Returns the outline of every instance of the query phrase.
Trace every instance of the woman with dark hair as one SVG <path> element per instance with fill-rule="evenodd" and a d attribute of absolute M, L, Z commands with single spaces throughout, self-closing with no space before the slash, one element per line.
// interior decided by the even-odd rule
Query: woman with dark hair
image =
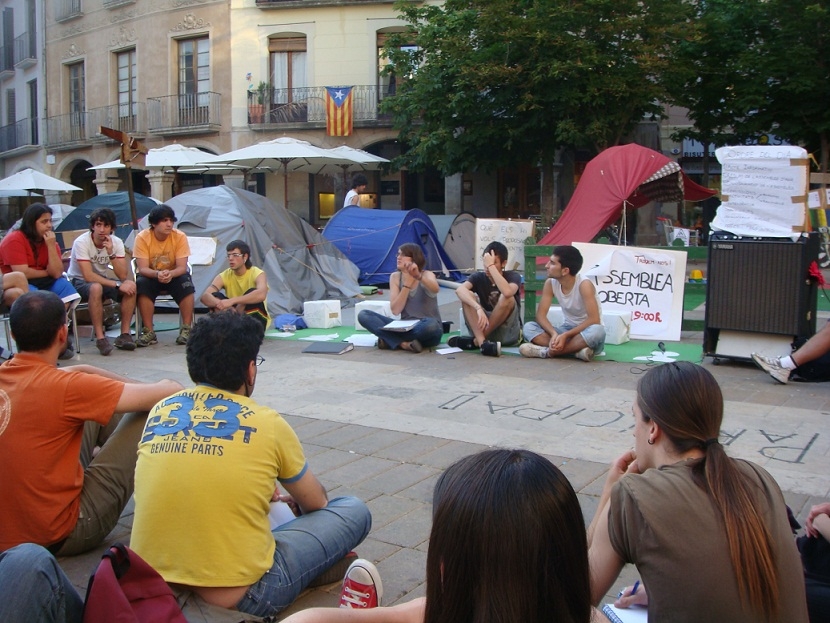
<path fill-rule="evenodd" d="M 426 597 L 391 607 L 358 610 L 327 608 L 305 610 L 285 619 L 286 623 L 336 623 L 342 621 L 372 622 L 435 623 L 497 622 L 502 623 L 589 623 L 592 615 L 584 521 L 575 492 L 563 474 L 545 458 L 526 450 L 492 449 L 461 459 L 446 470 L 439 479 L 434 490 L 433 522 L 427 558 Z"/>
<path fill-rule="evenodd" d="M 81 298 L 63 274 L 64 268 L 61 253 L 52 224 L 52 209 L 45 204 L 35 203 L 25 209 L 19 229 L 9 232 L 0 243 L 0 270 L 4 275 L 13 271 L 22 272 L 28 281 L 30 290 L 40 289 L 49 290 L 60 296 L 67 305 L 72 301 Z"/>
<path fill-rule="evenodd" d="M 0 272 L 7 274 L 15 271 L 23 274 L 28 282 L 28 290 L 47 290 L 59 295 L 67 309 L 80 300 L 80 296 L 64 274 L 64 267 L 59 246 L 52 225 L 52 208 L 42 203 L 34 203 L 25 209 L 19 229 L 10 231 L 0 243 Z M 70 341 L 60 359 L 68 359 L 74 357 L 74 349 Z"/>
<path fill-rule="evenodd" d="M 378 337 L 377 345 L 379 349 L 401 349 L 419 353 L 425 348 L 436 346 L 441 342 L 443 327 L 437 302 L 437 297 L 440 287 L 433 272 L 425 269 L 426 259 L 420 246 L 413 243 L 404 243 L 397 252 L 397 271 L 390 276 L 390 306 L 392 314 L 399 315 L 402 320 L 417 320 L 418 322 L 404 332 L 393 331 L 382 328 L 395 319 L 370 310 L 362 310 L 358 315 L 358 323 Z"/>
<path fill-rule="evenodd" d="M 648 607 L 649 621 L 726 621 L 736 623 L 760 621 L 798 623 L 807 621 L 804 581 L 783 498 L 777 483 L 766 471 L 751 462 L 729 458 L 719 440 L 724 405 L 720 387 L 708 371 L 690 362 L 677 362 L 651 369 L 640 379 L 634 406 L 634 450 L 626 452 L 612 464 L 589 535 L 593 603 L 598 603 L 616 579 L 625 562 L 636 564 L 644 585 L 638 590 L 625 589 L 617 603 L 621 608 L 637 603 Z"/>

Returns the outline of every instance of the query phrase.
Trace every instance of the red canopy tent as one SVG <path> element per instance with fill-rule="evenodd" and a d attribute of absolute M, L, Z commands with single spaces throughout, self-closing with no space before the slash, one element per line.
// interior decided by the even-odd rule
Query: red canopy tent
<path fill-rule="evenodd" d="M 692 181 L 683 173 L 678 164 L 658 152 L 636 144 L 607 148 L 588 163 L 573 195 L 562 215 L 551 230 L 540 240 L 539 244 L 570 244 L 574 242 L 589 242 L 602 230 L 619 219 L 624 209 L 636 209 L 652 201 L 700 201 L 714 195 L 716 191 L 704 187 Z"/>

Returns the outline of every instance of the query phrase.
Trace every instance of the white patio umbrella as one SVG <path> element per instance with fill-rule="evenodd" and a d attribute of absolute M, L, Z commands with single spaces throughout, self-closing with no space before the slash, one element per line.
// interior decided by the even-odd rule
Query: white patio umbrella
<path fill-rule="evenodd" d="M 287 173 L 292 172 L 300 172 L 315 173 L 323 164 L 352 164 L 355 160 L 332 153 L 328 150 L 316 147 L 305 141 L 288 137 L 282 137 L 267 141 L 202 160 L 202 164 L 223 164 L 242 169 L 261 169 L 282 170 L 284 177 L 284 207 L 288 208 L 288 186 Z"/>
<path fill-rule="evenodd" d="M 179 144 L 171 144 L 164 147 L 149 149 L 145 157 L 145 163 L 148 168 L 167 168 L 175 170 L 180 167 L 189 167 L 203 162 L 205 158 L 211 158 L 213 154 L 194 147 L 190 147 Z"/>
<path fill-rule="evenodd" d="M 174 171 L 174 186 L 176 195 L 181 194 L 181 186 L 180 169 L 193 167 L 214 155 L 194 147 L 190 147 L 179 144 L 172 144 L 164 147 L 150 149 L 145 156 L 145 163 L 148 168 L 160 168 Z"/>
<path fill-rule="evenodd" d="M 29 168 L 14 174 L 4 179 L 0 180 L 0 190 L 21 190 L 32 191 L 36 190 L 53 191 L 71 191 L 82 190 L 81 188 L 65 182 L 61 180 Z"/>
<path fill-rule="evenodd" d="M 363 150 L 343 145 L 326 150 L 338 156 L 350 159 L 352 162 L 348 164 L 325 164 L 318 173 L 344 172 L 369 171 L 378 170 L 383 164 L 391 161 Z"/>
<path fill-rule="evenodd" d="M 89 167 L 86 169 L 89 171 L 105 170 L 116 169 L 121 169 L 125 168 L 125 164 L 121 163 L 120 158 L 112 161 L 107 162 L 100 165 Z"/>
<path fill-rule="evenodd" d="M 353 161 L 351 163 L 333 164 L 322 164 L 316 174 L 329 174 L 331 175 L 342 172 L 345 188 L 349 187 L 347 176 L 347 172 L 368 171 L 374 171 L 379 169 L 383 163 L 388 163 L 389 160 L 362 150 L 344 145 L 337 147 L 326 150 L 338 156 L 348 158 Z"/>

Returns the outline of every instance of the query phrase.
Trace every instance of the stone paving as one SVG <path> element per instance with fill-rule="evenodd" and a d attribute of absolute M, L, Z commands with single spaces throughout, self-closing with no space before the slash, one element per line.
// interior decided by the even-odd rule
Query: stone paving
<path fill-rule="evenodd" d="M 306 342 L 266 339 L 261 351 L 266 361 L 260 368 L 254 398 L 277 409 L 295 428 L 306 450 L 311 468 L 332 495 L 352 494 L 366 500 L 373 514 L 373 530 L 357 552 L 378 564 L 384 582 L 384 603 L 388 605 L 424 594 L 424 574 L 430 521 L 432 488 L 439 473 L 458 458 L 490 446 L 525 447 L 546 455 L 564 471 L 578 493 L 587 522 L 594 514 L 608 463 L 631 445 L 631 408 L 637 377 L 647 369 L 641 365 L 608 362 L 586 363 L 574 360 L 533 360 L 507 355 L 497 360 L 469 352 L 443 356 L 433 353 L 413 354 L 360 348 L 341 356 L 301 354 Z M 726 362 L 716 366 L 707 358 L 703 363 L 720 381 L 727 403 L 722 439 L 731 455 L 754 460 L 776 477 L 796 515 L 803 518 L 812 504 L 830 497 L 830 432 L 826 423 L 830 409 L 830 384 L 778 384 L 749 364 Z M 143 381 L 169 377 L 190 386 L 184 362 L 184 348 L 174 344 L 175 331 L 159 332 L 159 345 L 129 353 L 116 351 L 102 359 L 90 344 L 75 361 L 101 366 Z M 60 561 L 76 585 L 83 590 L 104 546 L 89 554 Z M 339 585 L 305 592 L 288 612 L 314 605 L 336 605 Z M 108 541 L 128 541 L 133 513 L 130 505 Z M 458 302 L 442 291 L 443 318 L 458 321 Z M 636 579 L 636 570 L 627 568 L 609 595 Z M 701 333 L 688 333 L 682 340 L 700 344 Z M 348 309 L 344 311 L 344 325 L 352 322 Z"/>

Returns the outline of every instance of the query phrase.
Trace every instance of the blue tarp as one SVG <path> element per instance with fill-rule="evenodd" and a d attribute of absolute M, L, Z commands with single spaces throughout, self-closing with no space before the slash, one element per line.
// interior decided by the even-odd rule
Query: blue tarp
<path fill-rule="evenodd" d="M 390 275 L 396 271 L 396 252 L 403 243 L 416 243 L 421 247 L 426 258 L 426 268 L 434 272 L 440 278 L 462 281 L 466 278 L 459 273 L 440 242 L 433 224 L 428 215 L 420 210 L 414 209 L 405 211 L 389 210 L 371 210 L 355 207 L 348 207 L 340 210 L 333 216 L 323 231 L 323 236 L 348 257 L 360 269 L 359 284 L 365 285 L 389 284 Z"/>
<path fill-rule="evenodd" d="M 81 204 L 62 220 L 56 231 L 60 232 L 83 229 L 87 229 L 89 225 L 89 216 L 96 208 L 110 208 L 115 212 L 117 225 L 115 234 L 124 241 L 133 230 L 132 226 L 128 192 L 122 191 L 103 194 L 93 197 Z M 137 217 L 140 221 L 158 203 L 152 199 L 138 193 L 134 193 L 136 205 Z"/>

